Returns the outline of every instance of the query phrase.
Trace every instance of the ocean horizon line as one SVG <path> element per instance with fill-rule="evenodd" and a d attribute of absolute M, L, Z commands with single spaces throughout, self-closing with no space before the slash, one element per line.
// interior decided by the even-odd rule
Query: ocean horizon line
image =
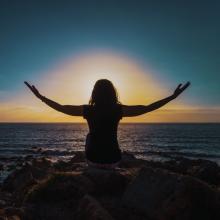
<path fill-rule="evenodd" d="M 220 122 L 120 122 L 120 124 L 220 124 Z M 87 124 L 87 122 L 0 122 L 0 124 Z"/>

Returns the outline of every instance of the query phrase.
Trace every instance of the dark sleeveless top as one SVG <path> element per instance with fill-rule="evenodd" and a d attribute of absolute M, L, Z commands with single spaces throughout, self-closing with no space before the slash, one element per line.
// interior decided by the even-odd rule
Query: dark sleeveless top
<path fill-rule="evenodd" d="M 117 139 L 117 130 L 118 124 L 122 116 L 122 109 L 120 104 L 112 106 L 100 106 L 102 107 L 87 105 L 83 105 L 83 117 L 87 120 L 89 128 L 89 132 L 87 136 L 86 143 L 86 150 L 85 148 L 86 158 L 90 161 L 95 163 L 106 164 L 110 164 L 115 163 L 121 160 L 121 151 L 120 151 Z"/>

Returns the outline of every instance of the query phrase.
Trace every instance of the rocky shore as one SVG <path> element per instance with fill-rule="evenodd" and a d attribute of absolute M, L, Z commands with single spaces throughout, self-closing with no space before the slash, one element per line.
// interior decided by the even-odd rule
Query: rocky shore
<path fill-rule="evenodd" d="M 119 167 L 113 170 L 109 170 L 92 168 L 87 166 L 83 152 L 74 152 L 74 156 L 68 161 L 62 161 L 52 162 L 45 157 L 37 158 L 26 158 L 22 165 L 8 176 L 2 184 L 0 190 L 0 219 L 9 220 L 87 220 L 180 220 L 220 220 L 220 168 L 216 163 L 206 160 L 191 160 L 184 158 L 162 162 L 148 161 L 137 159 L 132 155 L 125 152 L 123 154 L 123 159 Z"/>

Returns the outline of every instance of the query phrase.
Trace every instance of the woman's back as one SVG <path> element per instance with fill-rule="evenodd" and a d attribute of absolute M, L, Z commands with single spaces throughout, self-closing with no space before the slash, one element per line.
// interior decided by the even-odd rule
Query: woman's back
<path fill-rule="evenodd" d="M 92 162 L 105 164 L 114 163 L 118 162 L 121 158 L 121 154 L 118 143 L 117 138 L 117 129 L 119 122 L 122 117 L 122 109 L 120 104 L 113 104 L 115 105 L 104 106 L 88 105 L 84 105 L 83 110 L 83 117 L 87 120 L 89 127 L 89 134 L 87 135 L 86 146 L 86 155 L 88 160 Z"/>

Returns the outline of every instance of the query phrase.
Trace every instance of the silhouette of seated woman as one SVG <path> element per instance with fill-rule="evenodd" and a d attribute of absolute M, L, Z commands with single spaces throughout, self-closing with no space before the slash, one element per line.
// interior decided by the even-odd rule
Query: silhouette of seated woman
<path fill-rule="evenodd" d="M 89 127 L 89 132 L 86 139 L 85 153 L 88 164 L 100 167 L 111 168 L 117 166 L 121 159 L 121 153 L 117 138 L 117 130 L 119 122 L 123 117 L 131 117 L 141 115 L 155 110 L 163 106 L 180 95 L 190 84 L 188 81 L 185 85 L 179 84 L 178 86 L 172 95 L 149 105 L 134 105 L 132 106 L 124 105 L 119 102 L 117 92 L 111 81 L 104 79 L 100 79 L 95 84 L 88 105 L 62 105 L 47 98 L 41 95 L 35 87 L 26 82 L 25 83 L 36 96 L 38 98 L 52 108 L 63 113 L 74 116 L 81 116 L 86 119 Z"/>

